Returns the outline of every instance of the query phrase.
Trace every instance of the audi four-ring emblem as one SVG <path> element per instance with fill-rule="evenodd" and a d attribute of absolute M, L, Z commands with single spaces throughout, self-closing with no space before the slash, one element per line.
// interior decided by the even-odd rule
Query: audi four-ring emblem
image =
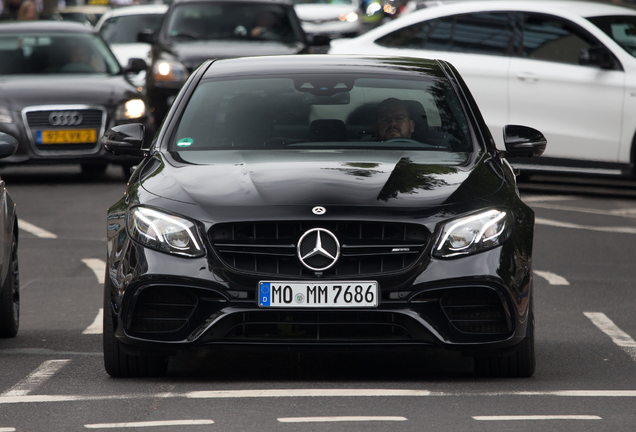
<path fill-rule="evenodd" d="M 48 120 L 52 126 L 76 126 L 81 124 L 83 119 L 81 114 L 77 111 L 54 111 L 50 113 Z"/>

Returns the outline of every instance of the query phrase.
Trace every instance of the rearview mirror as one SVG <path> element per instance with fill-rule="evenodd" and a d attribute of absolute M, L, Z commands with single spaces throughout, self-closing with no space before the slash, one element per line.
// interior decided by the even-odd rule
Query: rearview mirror
<path fill-rule="evenodd" d="M 530 157 L 542 155 L 547 145 L 547 140 L 541 132 L 533 128 L 519 125 L 506 125 L 504 128 L 504 141 L 506 149 L 504 157 Z"/>
<path fill-rule="evenodd" d="M 105 133 L 101 140 L 101 144 L 107 152 L 117 155 L 135 155 L 139 156 L 143 155 L 143 145 L 145 130 L 145 125 L 138 123 L 132 123 L 113 127 Z"/>
<path fill-rule="evenodd" d="M 155 31 L 153 30 L 147 29 L 138 33 L 137 37 L 137 41 L 150 44 L 154 44 L 155 40 Z"/>
<path fill-rule="evenodd" d="M 0 132 L 0 158 L 3 158 L 11 156 L 16 152 L 19 144 L 17 139 L 11 135 L 6 133 Z"/>
<path fill-rule="evenodd" d="M 147 69 L 147 65 L 146 61 L 140 58 L 130 58 L 128 62 L 128 65 L 124 68 L 124 72 L 127 73 L 131 73 L 136 74 Z"/>
<path fill-rule="evenodd" d="M 602 69 L 614 69 L 614 59 L 612 53 L 608 49 L 603 46 L 589 46 L 591 47 L 581 49 L 579 59 L 579 65 L 596 66 Z"/>

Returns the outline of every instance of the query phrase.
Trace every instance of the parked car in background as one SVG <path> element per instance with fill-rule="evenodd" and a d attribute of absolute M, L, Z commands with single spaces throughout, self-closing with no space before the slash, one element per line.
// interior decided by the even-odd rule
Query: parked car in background
<path fill-rule="evenodd" d="M 116 125 L 132 122 L 142 122 L 150 136 L 154 127 L 145 98 L 126 78 L 125 73 L 140 70 L 122 69 L 104 41 L 93 28 L 77 23 L 50 21 L 34 21 L 0 24 L 0 132 L 8 133 L 17 138 L 20 144 L 16 153 L 0 161 L 0 164 L 49 164 L 54 163 L 81 164 L 83 172 L 93 173 L 104 171 L 110 161 L 125 166 L 133 164 L 137 159 L 113 157 L 101 148 L 100 139 L 106 129 Z"/>
<path fill-rule="evenodd" d="M 108 5 L 76 5 L 72 6 L 68 6 L 57 11 L 62 20 L 67 21 L 78 22 L 86 25 L 93 26 L 98 22 L 102 15 L 111 9 Z"/>
<path fill-rule="evenodd" d="M 253 354 L 264 347 L 346 348 L 368 346 L 382 349 L 432 347 L 460 351 L 475 358 L 475 371 L 480 375 L 528 377 L 535 369 L 532 270 L 534 212 L 518 196 L 515 178 L 505 156 L 539 156 L 547 145 L 541 133 L 526 126 L 506 126 L 506 153 L 498 152 L 474 100 L 455 68 L 447 62 L 415 59 L 303 55 L 238 58 L 207 61 L 194 71 L 176 99 L 153 143 L 144 141 L 142 125 L 115 126 L 102 140 L 106 149 L 116 154 L 146 154 L 130 180 L 124 197 L 107 210 L 108 250 L 104 291 L 104 357 L 106 372 L 115 377 L 166 374 L 169 355 L 202 346 L 246 346 Z"/>
<path fill-rule="evenodd" d="M 636 163 L 636 28 L 636 10 L 603 3 L 580 1 L 493 1 L 456 2 L 416 11 L 352 40 L 334 41 L 329 52 L 336 54 L 353 53 L 446 59 L 456 66 L 470 87 L 498 144 L 502 148 L 502 127 L 509 123 L 532 125 L 542 131 L 550 143 L 545 156 L 535 161 L 510 160 L 514 165 L 528 172 L 538 171 L 586 173 L 614 176 L 634 176 Z"/>
<path fill-rule="evenodd" d="M 193 69 L 207 59 L 260 55 L 307 53 L 309 44 L 291 2 L 286 0 L 173 0 L 161 27 L 156 34 L 148 33 L 141 40 L 153 43 L 146 82 L 148 94 L 157 120 L 161 121 L 181 87 Z"/>
<path fill-rule="evenodd" d="M 4 182 L 0 177 L 0 207 L 2 211 L 0 215 L 0 332 L 0 338 L 13 337 L 18 333 L 20 317 L 20 289 L 18 255 L 18 220 L 16 212 L 16 207 L 7 190 Z M 18 142 L 13 136 L 0 131 L 0 158 L 11 156 L 17 150 Z"/>
<path fill-rule="evenodd" d="M 361 34 L 363 29 L 363 12 L 361 8 L 360 0 L 292 0 L 297 14 L 301 22 L 302 27 L 306 34 L 311 35 L 319 34 L 328 36 L 332 38 L 351 37 Z"/>
<path fill-rule="evenodd" d="M 132 58 L 140 58 L 150 65 L 151 59 L 150 52 L 151 44 L 138 41 L 138 35 L 143 32 L 156 32 L 169 6 L 162 4 L 149 4 L 143 5 L 130 6 L 113 9 L 105 13 L 94 27 L 108 44 L 122 66 L 126 67 Z M 145 88 L 146 70 L 128 77 L 139 88 Z"/>

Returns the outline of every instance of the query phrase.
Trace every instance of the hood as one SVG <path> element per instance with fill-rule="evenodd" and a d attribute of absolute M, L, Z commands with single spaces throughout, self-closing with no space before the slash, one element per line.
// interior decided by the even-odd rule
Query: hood
<path fill-rule="evenodd" d="M 319 21 L 338 20 L 341 15 L 345 15 L 353 11 L 357 11 L 357 7 L 355 5 L 331 4 L 301 4 L 293 6 L 297 15 L 301 21 Z"/>
<path fill-rule="evenodd" d="M 183 42 L 175 43 L 164 46 L 164 50 L 171 54 L 187 68 L 192 70 L 204 61 L 209 59 L 251 56 L 296 54 L 304 49 L 304 45 L 300 42 L 290 43 L 285 43 L 273 41 L 242 41 L 225 40 L 221 41 L 205 41 Z"/>
<path fill-rule="evenodd" d="M 67 74 L 60 75 L 6 76 L 0 77 L 0 104 L 7 105 L 12 109 L 18 111 L 27 106 L 40 105 L 77 104 L 112 106 L 122 101 L 126 96 L 133 97 L 138 94 L 134 87 L 122 76 L 87 75 Z"/>
<path fill-rule="evenodd" d="M 338 151 L 293 150 L 271 151 L 184 151 L 176 155 L 180 162 L 158 156 L 154 164 L 148 165 L 143 173 L 143 188 L 152 194 L 171 200 L 195 204 L 205 208 L 222 207 L 250 207 L 311 205 L 422 208 L 475 200 L 493 194 L 501 187 L 503 180 L 490 168 L 487 155 L 428 151 L 415 152 L 342 150 Z"/>

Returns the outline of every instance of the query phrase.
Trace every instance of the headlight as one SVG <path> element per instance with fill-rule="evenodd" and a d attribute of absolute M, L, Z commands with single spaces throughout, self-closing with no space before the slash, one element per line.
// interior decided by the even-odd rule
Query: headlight
<path fill-rule="evenodd" d="M 445 225 L 439 242 L 433 253 L 437 257 L 449 257 L 474 253 L 489 249 L 500 245 L 509 237 L 512 230 L 512 224 L 511 217 L 506 211 L 492 210 L 455 220 L 449 222 Z"/>
<path fill-rule="evenodd" d="M 340 21 L 354 22 L 358 20 L 358 14 L 354 12 L 349 12 L 348 14 L 344 14 L 339 16 Z"/>
<path fill-rule="evenodd" d="M 160 82 L 185 82 L 189 74 L 185 66 L 179 62 L 164 60 L 154 64 L 153 69 L 153 73 L 155 81 Z"/>
<path fill-rule="evenodd" d="M 10 110 L 6 108 L 2 107 L 0 107 L 0 123 L 13 123 L 13 119 Z"/>
<path fill-rule="evenodd" d="M 146 112 L 146 107 L 144 101 L 140 99 L 131 99 L 126 102 L 118 107 L 115 114 L 115 119 L 118 120 L 136 119 L 144 116 Z"/>
<path fill-rule="evenodd" d="M 171 215 L 147 208 L 137 207 L 130 211 L 127 221 L 128 233 L 134 240 L 147 247 L 168 253 L 191 257 L 199 257 L 205 254 L 196 228 L 193 223 L 183 218 Z"/>

